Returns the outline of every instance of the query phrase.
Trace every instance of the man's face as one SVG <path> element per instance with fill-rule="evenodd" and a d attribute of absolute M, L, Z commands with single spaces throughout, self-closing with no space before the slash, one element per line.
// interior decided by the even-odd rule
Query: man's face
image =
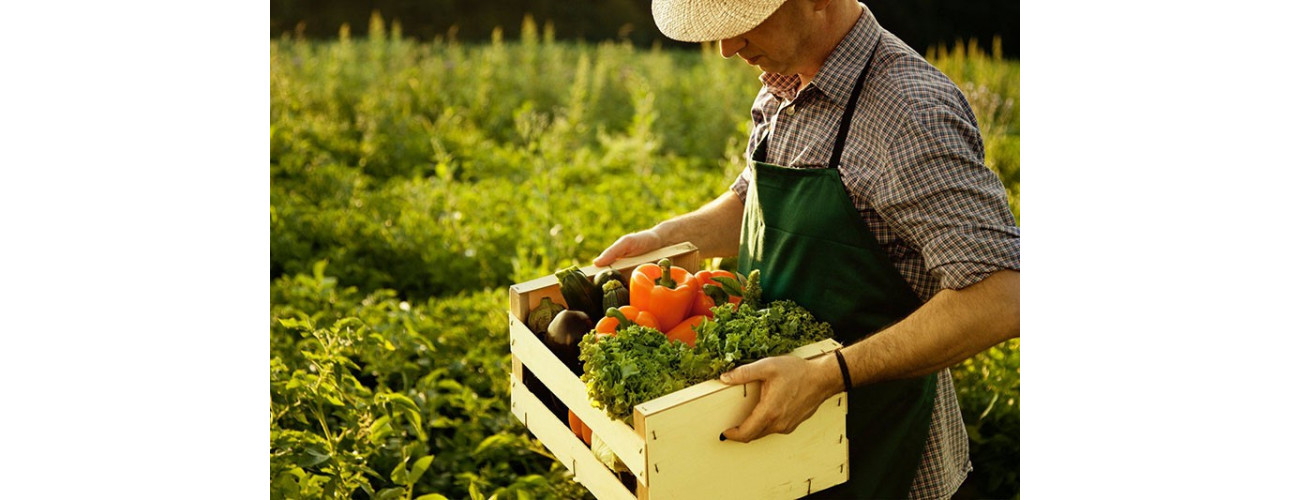
<path fill-rule="evenodd" d="M 807 62 L 803 54 L 805 46 L 806 36 L 811 27 L 809 14 L 812 10 L 813 2 L 801 0 L 788 0 L 759 25 L 748 32 L 719 42 L 723 57 L 729 58 L 737 54 L 749 64 L 759 67 L 762 71 L 787 75 L 798 74 Z"/>

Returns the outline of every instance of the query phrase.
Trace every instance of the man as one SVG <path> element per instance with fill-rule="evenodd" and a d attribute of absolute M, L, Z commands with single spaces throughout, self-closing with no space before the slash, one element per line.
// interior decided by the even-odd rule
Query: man
<path fill-rule="evenodd" d="M 970 469 L 967 439 L 948 367 L 1011 337 L 1019 337 L 1019 234 L 998 178 L 984 165 L 983 146 L 974 115 L 958 87 L 905 44 L 881 28 L 864 5 L 850 0 L 653 0 L 654 19 L 664 34 L 680 41 L 719 41 L 723 57 L 739 56 L 762 70 L 763 87 L 752 105 L 753 128 L 747 151 L 750 164 L 727 192 L 698 210 L 620 238 L 595 259 L 597 266 L 682 241 L 691 241 L 708 257 L 738 255 L 742 273 L 761 268 L 766 299 L 792 299 L 832 325 L 844 347 L 838 356 L 805 361 L 788 355 L 765 359 L 722 374 L 724 383 L 763 382 L 760 402 L 743 423 L 724 432 L 723 438 L 744 442 L 793 430 L 834 393 L 849 390 L 847 428 L 850 450 L 850 480 L 820 495 L 853 498 L 947 498 L 955 492 Z"/>

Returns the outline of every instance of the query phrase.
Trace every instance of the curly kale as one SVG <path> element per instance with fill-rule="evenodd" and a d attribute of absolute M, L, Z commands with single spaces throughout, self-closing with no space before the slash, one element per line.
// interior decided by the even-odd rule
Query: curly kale
<path fill-rule="evenodd" d="M 703 381 L 712 379 L 731 368 L 767 357 L 785 354 L 798 347 L 832 337 L 832 329 L 827 323 L 819 322 L 804 308 L 790 301 L 775 301 L 763 309 L 727 304 L 713 309 L 716 321 L 707 321 L 697 328 L 696 345 L 692 348 L 680 341 L 669 341 L 664 334 L 654 329 L 632 326 L 614 336 L 597 338 L 595 334 L 586 334 L 580 344 L 584 373 L 581 379 L 587 384 L 589 396 L 594 406 L 602 408 L 612 417 L 628 421 L 636 405 Z"/>
<path fill-rule="evenodd" d="M 833 337 L 831 326 L 816 320 L 806 309 L 791 301 L 781 300 L 773 302 L 763 309 L 755 309 L 727 304 L 713 309 L 715 320 L 703 323 L 697 330 L 695 350 L 710 354 L 714 360 L 713 364 L 718 374 L 739 365 L 750 363 L 759 359 L 785 354 L 798 347 Z"/>

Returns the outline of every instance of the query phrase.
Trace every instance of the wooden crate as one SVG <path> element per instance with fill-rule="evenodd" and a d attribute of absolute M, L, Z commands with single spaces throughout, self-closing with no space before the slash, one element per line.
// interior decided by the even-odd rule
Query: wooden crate
<path fill-rule="evenodd" d="M 563 304 L 555 276 L 548 276 L 510 287 L 510 338 L 513 366 L 511 378 L 512 412 L 573 474 L 574 478 L 600 499 L 665 498 L 798 498 L 847 481 L 849 473 L 845 424 L 846 394 L 841 392 L 823 403 L 814 415 L 789 435 L 776 434 L 748 443 L 718 440 L 719 433 L 742 422 L 759 400 L 760 383 L 729 386 L 717 380 L 704 382 L 635 406 L 633 427 L 613 419 L 590 405 L 585 384 L 557 359 L 522 321 L 544 296 Z M 628 489 L 566 425 L 566 415 L 554 415 L 524 384 L 522 379 L 525 367 L 534 375 L 625 463 L 637 480 L 635 492 Z M 627 275 L 638 265 L 669 257 L 673 264 L 694 272 L 702 265 L 697 249 L 691 243 L 682 243 L 634 258 L 621 259 L 612 266 Z M 806 358 L 827 354 L 841 346 L 831 339 L 797 349 L 791 354 Z M 605 268 L 585 267 L 582 271 L 589 277 Z"/>

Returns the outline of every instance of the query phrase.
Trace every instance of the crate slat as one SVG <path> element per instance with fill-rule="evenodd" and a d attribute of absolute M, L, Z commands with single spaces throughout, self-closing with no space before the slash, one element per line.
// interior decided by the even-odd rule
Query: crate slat
<path fill-rule="evenodd" d="M 634 500 L 638 498 L 620 482 L 617 476 L 596 458 L 592 452 L 523 385 L 516 376 L 511 376 L 512 412 L 541 442 L 551 452 L 574 473 L 574 479 L 583 485 L 599 499 Z"/>
<path fill-rule="evenodd" d="M 691 386 L 637 405 L 635 409 L 645 417 L 661 411 L 707 395 L 727 387 L 724 383 L 714 379 Z M 806 359 L 810 359 L 824 353 L 829 353 L 842 346 L 833 339 L 825 339 L 793 350 L 788 354 Z"/>
<path fill-rule="evenodd" d="M 643 438 L 623 422 L 611 419 L 602 411 L 590 406 L 585 384 L 579 379 L 515 317 L 511 317 L 512 356 L 519 359 L 539 380 L 583 421 L 590 425 L 593 430 L 627 466 L 640 481 L 645 480 L 645 459 Z"/>

